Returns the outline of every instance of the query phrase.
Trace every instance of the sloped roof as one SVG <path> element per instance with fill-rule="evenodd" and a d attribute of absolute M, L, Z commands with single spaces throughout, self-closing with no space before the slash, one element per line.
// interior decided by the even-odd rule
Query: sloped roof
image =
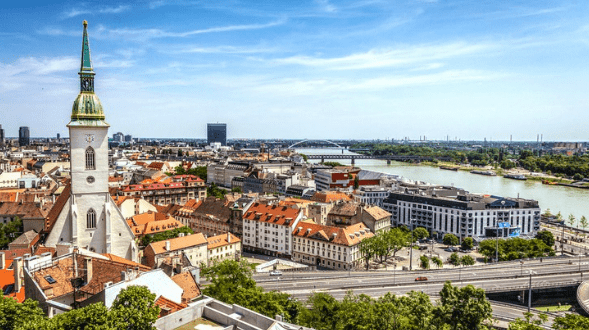
<path fill-rule="evenodd" d="M 357 213 L 357 209 L 359 205 L 358 203 L 352 202 L 342 202 L 340 203 L 336 203 L 332 208 L 329 213 L 329 215 L 336 215 L 350 217 L 355 216 Z"/>
<path fill-rule="evenodd" d="M 39 234 L 37 233 L 33 230 L 30 230 L 22 234 L 12 242 L 8 245 L 26 245 L 29 247 L 36 242 L 39 238 Z"/>
<path fill-rule="evenodd" d="M 211 215 L 220 219 L 229 221 L 231 215 L 231 211 L 229 207 L 227 207 L 225 200 L 219 199 L 213 196 L 209 196 L 194 210 L 194 214 L 203 215 Z"/>
<path fill-rule="evenodd" d="M 336 191 L 328 191 L 324 192 L 316 192 L 310 200 L 325 203 L 329 203 L 338 201 L 342 200 L 343 201 L 350 201 L 351 197 L 346 194 L 342 192 Z"/>
<path fill-rule="evenodd" d="M 12 290 L 6 295 L 3 297 L 12 297 L 16 299 L 20 303 L 25 300 L 25 290 L 23 286 L 19 292 L 15 292 L 14 286 L 15 282 L 14 277 L 14 269 L 9 269 L 13 261 L 13 260 L 6 257 L 5 262 L 4 269 L 0 269 L 0 288 L 4 293 L 8 288 L 8 287 L 12 285 Z"/>
<path fill-rule="evenodd" d="M 391 217 L 393 215 L 391 214 L 385 210 L 377 206 L 370 206 L 365 208 L 364 207 L 364 211 L 370 215 L 370 216 L 376 220 L 379 220 L 387 217 Z"/>
<path fill-rule="evenodd" d="M 46 218 L 44 231 L 48 233 L 51 231 L 58 217 L 70 196 L 71 190 L 71 185 L 69 180 L 68 180 L 63 191 L 58 198 Z"/>
<path fill-rule="evenodd" d="M 103 253 L 102 255 L 109 259 L 109 260 L 113 261 L 130 266 L 131 267 L 139 267 L 140 270 L 146 271 L 146 272 L 151 270 L 151 268 L 147 266 L 132 261 L 109 253 Z"/>
<path fill-rule="evenodd" d="M 207 238 L 208 246 L 207 244 L 207 249 L 212 249 L 223 246 L 233 244 L 240 242 L 240 239 L 236 236 L 230 233 L 226 233 L 224 234 L 223 234 Z M 230 237 L 230 243 L 228 240 L 228 234 Z"/>
<path fill-rule="evenodd" d="M 256 202 L 252 205 L 244 215 L 242 218 L 255 221 L 266 222 L 279 225 L 286 225 L 287 219 L 292 222 L 297 218 L 302 211 L 301 209 L 284 206 L 272 205 L 264 204 Z"/>
<path fill-rule="evenodd" d="M 37 203 L 29 202 L 5 202 L 0 204 L 0 214 L 7 215 L 17 215 L 21 218 L 25 218 L 28 219 L 33 218 L 44 219 L 47 214 L 43 214 L 43 209 L 38 207 Z"/>
<path fill-rule="evenodd" d="M 165 214 L 159 213 L 155 213 L 150 211 L 133 217 L 127 220 L 128 224 L 135 236 L 139 236 L 161 232 L 177 228 L 184 227 L 182 223 L 171 216 Z"/>
<path fill-rule="evenodd" d="M 188 272 L 183 272 L 170 278 L 183 289 L 182 300 L 184 302 L 192 301 L 191 300 L 200 296 L 201 292 L 199 288 L 192 275 Z"/>
<path fill-rule="evenodd" d="M 175 251 L 180 250 L 191 247 L 207 244 L 207 240 L 202 233 L 193 234 L 162 241 L 150 243 L 146 248 L 151 248 L 155 254 L 159 254 L 163 253 L 168 252 L 165 248 L 166 241 L 170 243 L 170 251 Z"/>
<path fill-rule="evenodd" d="M 178 311 L 188 306 L 184 304 L 178 304 L 168 299 L 163 296 L 160 296 L 157 300 L 156 298 L 155 305 L 156 305 L 160 307 L 160 312 L 159 317 L 162 317 Z"/>
<path fill-rule="evenodd" d="M 363 239 L 375 236 L 366 225 L 362 223 L 359 223 L 345 227 L 326 226 L 307 222 L 300 222 L 293 231 L 293 236 L 298 237 L 303 237 L 325 241 L 329 241 L 334 244 L 348 246 L 352 246 L 360 243 Z"/>

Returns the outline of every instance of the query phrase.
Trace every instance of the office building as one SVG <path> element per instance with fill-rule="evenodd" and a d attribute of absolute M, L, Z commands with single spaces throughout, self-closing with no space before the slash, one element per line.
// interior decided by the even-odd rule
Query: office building
<path fill-rule="evenodd" d="M 225 124 L 220 124 L 218 123 L 214 124 L 211 123 L 207 124 L 207 137 L 208 143 L 209 145 L 214 142 L 218 142 L 222 144 L 224 146 L 226 146 L 227 129 L 227 125 Z"/>
<path fill-rule="evenodd" d="M 4 129 L 2 129 L 2 125 L 0 125 L 0 145 L 3 145 L 5 136 L 4 131 Z"/>
<path fill-rule="evenodd" d="M 127 142 L 132 142 L 132 135 L 125 135 L 124 137 L 124 141 Z"/>
<path fill-rule="evenodd" d="M 19 145 L 22 146 L 28 146 L 30 142 L 30 135 L 29 128 L 25 126 L 19 128 Z"/>
<path fill-rule="evenodd" d="M 118 133 L 113 134 L 113 141 L 118 142 L 124 142 L 124 134 L 120 132 L 116 132 Z"/>

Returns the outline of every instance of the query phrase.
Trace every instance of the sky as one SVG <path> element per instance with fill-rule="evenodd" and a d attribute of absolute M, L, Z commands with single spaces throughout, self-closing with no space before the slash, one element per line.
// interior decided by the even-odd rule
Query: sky
<path fill-rule="evenodd" d="M 78 93 L 83 20 L 87 20 L 95 79 L 95 90 L 103 104 L 111 135 L 118 131 L 138 137 L 181 138 L 206 138 L 206 123 L 219 122 L 228 124 L 228 138 L 390 139 L 443 139 L 510 140 L 535 140 L 540 133 L 545 141 L 589 141 L 589 1 L 579 0 L 543 1 L 381 0 L 337 1 L 324 0 L 274 1 L 155 1 L 126 1 L 3 1 L 0 5 L 0 123 L 9 137 L 18 136 L 18 126 L 29 126 L 33 137 L 66 136 L 72 104 Z"/>

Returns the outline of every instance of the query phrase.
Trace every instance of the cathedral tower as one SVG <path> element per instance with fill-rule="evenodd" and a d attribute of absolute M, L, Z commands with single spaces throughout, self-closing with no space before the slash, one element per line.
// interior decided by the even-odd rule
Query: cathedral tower
<path fill-rule="evenodd" d="M 136 259 L 135 237 L 118 208 L 113 201 L 108 191 L 108 130 L 109 126 L 105 121 L 105 117 L 101 103 L 94 91 L 94 73 L 91 60 L 86 20 L 84 24 L 80 72 L 80 92 L 74 102 L 70 121 L 68 125 L 70 141 L 71 192 L 68 201 L 64 205 L 46 242 L 47 247 L 66 243 L 98 253 L 111 253 L 132 260 Z"/>

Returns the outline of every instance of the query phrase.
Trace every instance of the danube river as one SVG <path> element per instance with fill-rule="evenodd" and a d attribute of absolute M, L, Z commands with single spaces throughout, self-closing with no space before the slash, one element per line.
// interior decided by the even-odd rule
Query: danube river
<path fill-rule="evenodd" d="M 552 186 L 544 185 L 537 181 L 521 181 L 504 178 L 500 176 L 495 177 L 472 174 L 465 171 L 455 171 L 442 170 L 435 167 L 414 165 L 401 162 L 393 162 L 388 166 L 384 160 L 356 160 L 355 165 L 363 169 L 403 176 L 409 179 L 444 185 L 453 185 L 474 193 L 482 193 L 508 197 L 518 197 L 518 193 L 521 198 L 538 200 L 542 210 L 549 208 L 555 215 L 559 210 L 565 219 L 569 219 L 567 215 L 572 214 L 578 219 L 583 215 L 589 218 L 589 189 L 582 189 L 559 186 Z M 323 149 L 297 149 L 297 152 L 309 155 L 314 154 L 341 154 L 343 150 L 334 148 L 327 148 Z M 332 160 L 345 164 L 350 164 L 350 160 Z M 346 150 L 345 154 L 354 154 Z"/>

